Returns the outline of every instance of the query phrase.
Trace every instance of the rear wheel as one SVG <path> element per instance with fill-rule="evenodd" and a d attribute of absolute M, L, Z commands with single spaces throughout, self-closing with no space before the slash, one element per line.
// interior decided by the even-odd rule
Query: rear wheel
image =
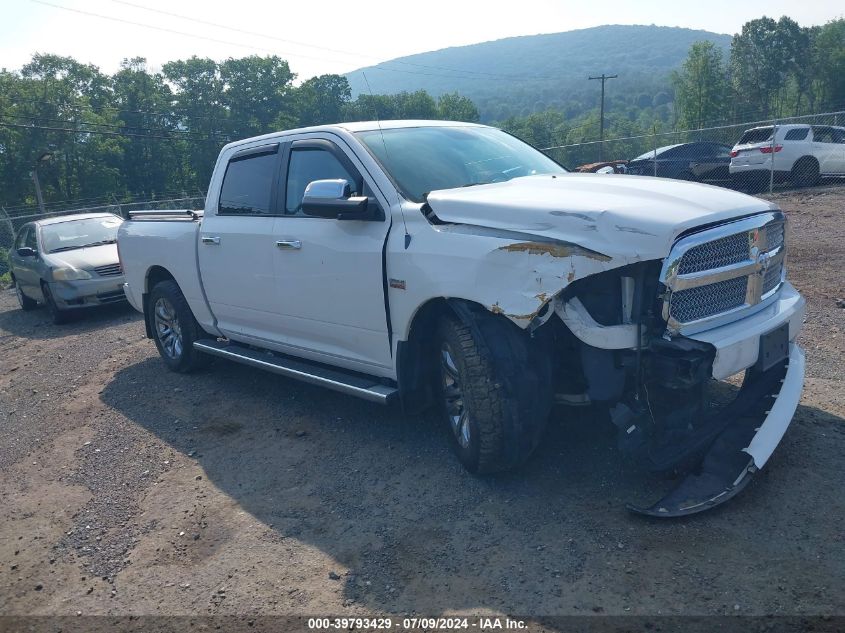
<path fill-rule="evenodd" d="M 683 170 L 678 174 L 677 179 L 687 181 L 695 181 L 696 179 L 694 175 L 691 171 L 687 170 Z"/>
<path fill-rule="evenodd" d="M 487 327 L 472 328 L 452 318 L 443 318 L 437 330 L 435 352 L 437 356 L 435 377 L 439 403 L 439 416 L 448 429 L 452 447 L 464 467 L 472 473 L 490 473 L 516 467 L 525 461 L 536 447 L 547 422 L 551 403 L 550 389 L 544 372 L 529 369 L 527 346 L 519 339 L 524 333 L 511 331 L 514 327 L 509 324 L 482 324 Z"/>
<path fill-rule="evenodd" d="M 798 187 L 808 187 L 816 185 L 820 178 L 819 162 L 814 157 L 803 157 L 796 162 L 792 169 L 791 178 L 793 184 Z"/>
<path fill-rule="evenodd" d="M 42 293 L 44 297 L 44 302 L 50 314 L 54 324 L 60 325 L 67 322 L 70 316 L 68 311 L 59 307 L 54 298 L 48 284 L 46 282 L 42 282 Z"/>
<path fill-rule="evenodd" d="M 23 292 L 18 281 L 15 278 L 14 282 L 14 286 L 18 302 L 22 310 L 27 311 L 31 311 L 37 307 L 37 301 L 34 300 L 26 296 Z"/>
<path fill-rule="evenodd" d="M 175 282 L 169 280 L 158 283 L 153 289 L 149 298 L 148 317 L 157 349 L 168 368 L 179 373 L 188 373 L 207 364 L 210 357 L 194 349 L 193 343 L 206 336 L 197 323 L 181 291 Z"/>

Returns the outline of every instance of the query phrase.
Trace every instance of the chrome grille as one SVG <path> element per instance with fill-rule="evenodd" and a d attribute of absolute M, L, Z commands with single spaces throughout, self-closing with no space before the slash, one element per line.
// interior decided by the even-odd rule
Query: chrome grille
<path fill-rule="evenodd" d="M 745 303 L 748 284 L 748 277 L 740 277 L 679 291 L 673 295 L 670 307 L 670 313 L 677 321 L 683 323 L 695 321 L 740 307 Z"/>
<path fill-rule="evenodd" d="M 701 244 L 692 248 L 684 255 L 679 268 L 679 274 L 686 274 L 719 268 L 744 261 L 749 258 L 749 245 L 747 233 L 739 233 Z"/>
<path fill-rule="evenodd" d="M 783 245 L 784 244 L 785 230 L 785 223 L 781 221 L 782 222 L 772 222 L 766 225 L 766 243 L 765 250 L 770 251 Z"/>
<path fill-rule="evenodd" d="M 764 275 L 762 285 L 762 294 L 766 294 L 772 290 L 781 282 L 783 271 L 783 264 L 782 262 L 769 268 Z"/>
<path fill-rule="evenodd" d="M 785 219 L 780 211 L 772 211 L 704 230 L 678 240 L 664 263 L 660 278 L 666 289 L 663 298 L 663 315 L 669 334 L 690 334 L 741 318 L 771 302 L 784 278 L 785 238 Z"/>
<path fill-rule="evenodd" d="M 94 268 L 98 275 L 104 277 L 121 275 L 123 272 L 120 263 L 114 263 L 116 264 L 105 265 Z"/>

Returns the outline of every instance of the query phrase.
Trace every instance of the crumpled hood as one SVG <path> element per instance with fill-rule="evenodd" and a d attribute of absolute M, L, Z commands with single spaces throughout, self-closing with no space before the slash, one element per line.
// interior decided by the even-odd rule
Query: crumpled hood
<path fill-rule="evenodd" d="M 660 259 L 667 256 L 673 243 L 681 233 L 697 226 L 733 219 L 777 208 L 772 203 L 750 196 L 719 187 L 660 178 L 624 175 L 568 173 L 554 176 L 548 175 L 521 177 L 504 182 L 431 192 L 426 199 L 436 216 L 446 222 L 481 226 L 529 234 L 575 244 L 612 256 L 617 255 L 641 260 Z"/>
<path fill-rule="evenodd" d="M 46 254 L 45 259 L 51 266 L 69 266 L 75 268 L 86 270 L 91 270 L 96 267 L 118 263 L 117 244 L 105 244 L 96 246 L 59 252 L 55 253 Z"/>

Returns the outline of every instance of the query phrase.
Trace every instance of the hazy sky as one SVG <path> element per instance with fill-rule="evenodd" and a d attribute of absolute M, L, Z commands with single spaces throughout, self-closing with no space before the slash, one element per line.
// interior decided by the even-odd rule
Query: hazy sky
<path fill-rule="evenodd" d="M 520 35 L 566 31 L 605 24 L 653 24 L 736 33 L 745 21 L 765 15 L 778 17 L 786 13 L 803 25 L 820 24 L 844 14 L 842 0 L 703 0 L 614 0 L 602 2 L 558 0 L 459 2 L 455 0 L 418 0 L 412 3 L 375 0 L 322 0 L 300 1 L 238 0 L 223 2 L 212 0 L 0 0 L 0 67 L 17 70 L 36 52 L 63 54 L 98 65 L 104 71 L 113 72 L 124 57 L 145 56 L 155 70 L 166 61 L 198 55 L 219 59 L 256 54 L 276 54 L 288 60 L 301 80 L 321 73 L 341 73 L 402 55 Z"/>

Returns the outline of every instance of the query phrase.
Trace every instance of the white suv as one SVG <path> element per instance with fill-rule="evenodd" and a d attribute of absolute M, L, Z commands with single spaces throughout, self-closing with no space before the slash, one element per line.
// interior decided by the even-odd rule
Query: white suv
<path fill-rule="evenodd" d="M 731 152 L 730 174 L 735 183 L 758 188 L 769 183 L 770 171 L 774 164 L 774 181 L 779 182 L 788 181 L 798 186 L 810 186 L 816 184 L 821 176 L 845 176 L 845 127 L 802 124 L 784 124 L 786 125 L 756 127 L 746 131 Z"/>

